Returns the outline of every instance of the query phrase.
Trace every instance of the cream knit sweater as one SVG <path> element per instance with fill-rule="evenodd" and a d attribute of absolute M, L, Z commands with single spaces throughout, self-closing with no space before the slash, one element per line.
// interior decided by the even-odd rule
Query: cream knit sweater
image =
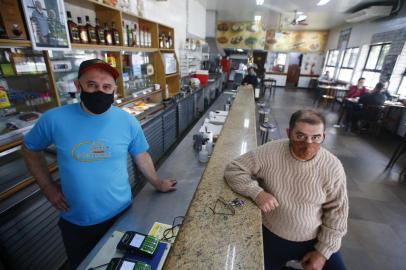
<path fill-rule="evenodd" d="M 254 200 L 259 193 L 264 190 L 274 196 L 279 201 L 279 207 L 269 213 L 263 215 L 263 225 L 275 234 L 287 240 L 294 241 L 305 241 L 317 238 L 315 249 L 322 253 L 327 259 L 340 248 L 341 240 L 347 230 L 348 203 L 345 173 L 340 161 L 323 147 L 311 161 L 298 161 L 291 155 L 288 140 L 284 139 L 268 143 L 239 157 L 228 165 L 225 171 L 225 179 L 233 190 Z"/>

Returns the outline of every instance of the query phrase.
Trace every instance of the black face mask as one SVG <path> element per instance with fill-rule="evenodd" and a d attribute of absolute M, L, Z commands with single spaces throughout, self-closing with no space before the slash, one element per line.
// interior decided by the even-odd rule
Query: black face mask
<path fill-rule="evenodd" d="M 81 100 L 87 109 L 91 112 L 95 114 L 99 114 L 103 113 L 109 109 L 114 101 L 114 93 L 110 94 L 102 93 L 104 92 L 99 91 L 92 93 L 85 92 L 82 87 L 81 95 L 80 96 Z"/>

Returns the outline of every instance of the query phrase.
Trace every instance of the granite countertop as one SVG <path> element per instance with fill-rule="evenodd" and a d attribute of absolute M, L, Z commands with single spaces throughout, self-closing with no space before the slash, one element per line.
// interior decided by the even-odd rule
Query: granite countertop
<path fill-rule="evenodd" d="M 163 268 L 166 269 L 263 269 L 263 261 L 262 226 L 261 213 L 251 200 L 238 195 L 231 190 L 223 178 L 224 170 L 227 164 L 236 157 L 257 147 L 256 134 L 255 107 L 253 91 L 250 86 L 240 88 L 213 153 L 190 205 L 180 232 Z M 236 212 L 234 216 L 214 215 L 209 207 L 213 208 L 216 201 L 221 196 L 228 202 L 237 197 L 242 199 L 246 202 L 244 206 L 235 208 Z"/>

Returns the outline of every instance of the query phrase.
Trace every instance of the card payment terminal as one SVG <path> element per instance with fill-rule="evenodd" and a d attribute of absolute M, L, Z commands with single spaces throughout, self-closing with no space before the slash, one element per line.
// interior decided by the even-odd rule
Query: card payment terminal
<path fill-rule="evenodd" d="M 152 269 L 150 265 L 139 261 L 126 258 L 127 259 L 119 258 L 112 258 L 106 269 L 107 270 L 150 270 Z"/>
<path fill-rule="evenodd" d="M 133 231 L 127 231 L 123 236 L 117 246 L 117 249 L 128 253 L 152 256 L 154 255 L 157 249 L 159 243 L 158 239 L 152 236 L 146 235 Z"/>

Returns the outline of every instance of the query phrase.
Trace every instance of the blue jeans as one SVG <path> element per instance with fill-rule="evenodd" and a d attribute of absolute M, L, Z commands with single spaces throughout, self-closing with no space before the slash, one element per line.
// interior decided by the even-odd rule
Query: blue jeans
<path fill-rule="evenodd" d="M 284 268 L 287 262 L 292 260 L 296 260 L 300 261 L 304 256 L 307 253 L 314 250 L 314 246 L 317 241 L 316 239 L 302 242 L 295 242 L 283 239 L 269 231 L 268 229 L 263 226 L 264 250 L 265 266 L 265 270 L 279 270 Z M 323 270 L 344 270 L 346 269 L 341 256 L 339 252 L 336 252 L 327 260 Z"/>

